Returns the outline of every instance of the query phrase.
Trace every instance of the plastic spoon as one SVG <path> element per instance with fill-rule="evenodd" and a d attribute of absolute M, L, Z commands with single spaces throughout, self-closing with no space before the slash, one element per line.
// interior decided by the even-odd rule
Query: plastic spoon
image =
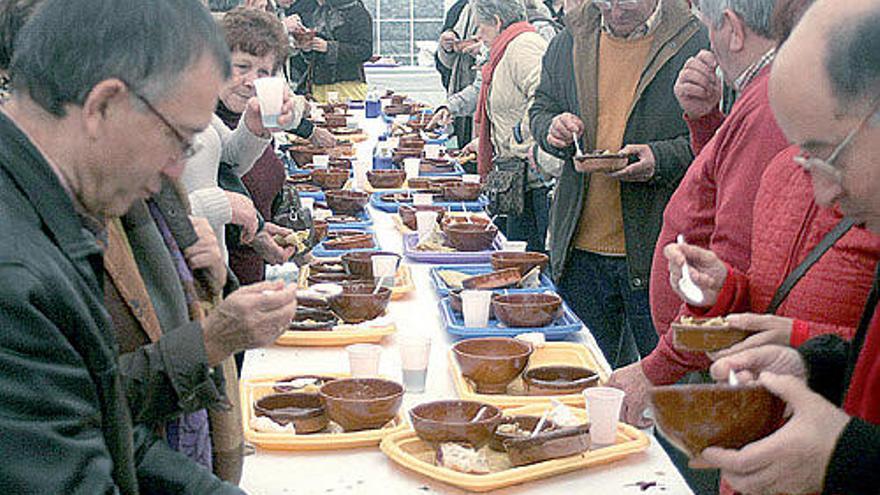
<path fill-rule="evenodd" d="M 494 223 L 495 220 L 498 216 L 498 214 L 491 216 L 489 223 L 487 223 L 485 229 L 486 231 L 490 230 L 490 228 Z"/>
<path fill-rule="evenodd" d="M 687 299 L 694 304 L 701 304 L 704 300 L 704 295 L 702 291 L 693 281 L 691 277 L 689 265 L 685 262 L 682 266 L 682 276 L 679 280 L 679 288 Z M 680 234 L 677 237 L 677 243 L 680 245 L 685 245 L 684 235 Z"/>
<path fill-rule="evenodd" d="M 728 380 L 728 384 L 731 386 L 737 386 L 740 384 L 738 379 L 737 379 L 735 371 L 731 368 L 729 371 Z"/>
<path fill-rule="evenodd" d="M 470 423 L 475 423 L 481 419 L 487 409 L 486 406 L 482 406 L 478 411 L 474 417 L 470 420 Z"/>
<path fill-rule="evenodd" d="M 380 276 L 378 281 L 375 286 L 372 292 L 373 295 L 377 294 L 380 288 L 381 288 L 384 281 L 387 277 L 386 275 L 382 275 L 384 276 Z"/>
<path fill-rule="evenodd" d="M 580 147 L 577 134 L 574 132 L 572 132 L 573 142 L 574 143 L 576 152 L 576 156 L 581 156 L 584 154 L 583 153 Z"/>
<path fill-rule="evenodd" d="M 531 438 L 535 437 L 541 430 L 546 422 L 547 419 L 552 408 L 552 405 L 546 409 L 533 431 L 531 432 L 530 437 Z"/>

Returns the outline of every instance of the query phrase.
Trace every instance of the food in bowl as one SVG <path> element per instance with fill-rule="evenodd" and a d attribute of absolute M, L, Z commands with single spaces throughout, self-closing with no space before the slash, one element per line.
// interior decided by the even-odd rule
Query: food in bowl
<path fill-rule="evenodd" d="M 281 393 L 269 395 L 254 402 L 254 414 L 258 417 L 265 417 L 282 426 L 292 424 L 296 434 L 307 434 L 323 430 L 328 424 L 328 418 L 320 399 L 317 395 L 308 393 L 298 393 Z"/>
<path fill-rule="evenodd" d="M 519 438 L 526 438 L 530 436 L 537 426 L 541 418 L 537 416 L 504 416 L 496 428 L 489 443 L 489 447 L 495 451 L 505 452 L 504 441 Z M 553 421 L 545 420 L 539 433 L 551 431 L 557 428 Z"/>
<path fill-rule="evenodd" d="M 693 352 L 715 352 L 729 347 L 744 340 L 757 332 L 753 330 L 748 330 L 734 327 L 723 317 L 702 318 L 683 316 L 679 320 L 669 324 L 673 334 L 673 344 L 676 349 Z"/>
<path fill-rule="evenodd" d="M 527 395 L 553 395 L 576 394 L 589 387 L 596 386 L 599 381 L 599 376 L 595 371 L 588 368 L 563 365 L 552 365 L 529 368 L 522 376 Z"/>

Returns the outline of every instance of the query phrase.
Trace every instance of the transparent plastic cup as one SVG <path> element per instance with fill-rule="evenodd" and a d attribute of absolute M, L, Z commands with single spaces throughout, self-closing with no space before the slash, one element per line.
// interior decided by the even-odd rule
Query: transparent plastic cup
<path fill-rule="evenodd" d="M 418 238 L 420 243 L 425 241 L 430 237 L 434 230 L 437 220 L 437 212 L 433 211 L 416 211 L 416 219 Z"/>
<path fill-rule="evenodd" d="M 312 164 L 317 167 L 328 167 L 329 165 L 330 156 L 325 154 L 320 155 L 314 155 L 312 159 Z"/>
<path fill-rule="evenodd" d="M 431 342 L 429 337 L 425 335 L 413 334 L 402 335 L 398 338 L 401 357 L 402 373 L 404 385 L 407 392 L 416 393 L 421 393 L 425 391 L 425 387 L 430 353 L 430 346 Z"/>
<path fill-rule="evenodd" d="M 433 204 L 433 194 L 427 193 L 413 193 L 413 205 L 418 206 L 422 206 L 429 205 Z"/>
<path fill-rule="evenodd" d="M 488 326 L 489 314 L 492 292 L 481 290 L 465 290 L 461 292 L 462 306 L 465 327 L 480 328 Z"/>
<path fill-rule="evenodd" d="M 394 279 L 400 259 L 398 256 L 392 255 L 374 255 L 371 258 L 373 276 L 376 283 L 380 283 L 384 286 L 389 287 L 394 287 Z"/>
<path fill-rule="evenodd" d="M 367 173 L 370 169 L 372 165 L 370 161 L 366 160 L 362 160 L 358 159 L 353 164 L 353 168 L 355 183 L 355 187 L 359 190 L 363 190 L 366 184 L 367 180 Z"/>
<path fill-rule="evenodd" d="M 425 144 L 424 148 L 425 158 L 430 159 L 439 159 L 443 147 L 439 144 Z"/>
<path fill-rule="evenodd" d="M 507 240 L 502 243 L 502 251 L 519 252 L 525 252 L 527 248 L 527 241 L 511 241 Z"/>
<path fill-rule="evenodd" d="M 591 425 L 590 432 L 592 444 L 602 446 L 613 445 L 616 441 L 617 430 L 620 412 L 625 392 L 619 389 L 611 387 L 594 387 L 583 390 L 583 394 L 585 398 L 587 412 Z"/>
<path fill-rule="evenodd" d="M 407 179 L 420 176 L 419 175 L 420 158 L 404 158 L 404 169 Z"/>
<path fill-rule="evenodd" d="M 382 347 L 374 344 L 360 344 L 347 345 L 346 349 L 349 358 L 350 370 L 351 376 L 356 378 L 363 377 L 377 377 Z"/>
<path fill-rule="evenodd" d="M 283 103 L 283 96 L 286 83 L 284 79 L 280 77 L 265 77 L 254 80 L 254 85 L 260 106 L 262 122 L 263 126 L 267 128 L 279 128 L 278 119 L 280 115 Z"/>

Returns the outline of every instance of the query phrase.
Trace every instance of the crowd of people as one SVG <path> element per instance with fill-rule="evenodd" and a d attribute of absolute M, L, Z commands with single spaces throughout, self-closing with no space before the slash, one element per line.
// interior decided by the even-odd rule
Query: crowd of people
<path fill-rule="evenodd" d="M 790 417 L 776 432 L 739 450 L 710 447 L 689 463 L 657 433 L 696 493 L 876 493 L 880 482 L 880 260 L 880 101 L 880 3 L 875 0 L 524 0 L 458 0 L 447 13 L 435 58 L 448 96 L 431 123 L 450 126 L 459 146 L 477 154 L 476 169 L 488 190 L 500 183 L 517 185 L 503 203 L 506 235 L 548 255 L 559 292 L 590 330 L 614 370 L 608 384 L 627 391 L 621 419 L 648 428 L 648 392 L 651 386 L 737 377 L 757 382 L 786 401 Z M 0 108 L 0 290 L 0 387 L 5 391 L 0 406 L 0 484 L 8 493 L 238 493 L 244 446 L 237 381 L 242 351 L 272 344 L 296 311 L 295 289 L 265 279 L 265 265 L 307 258 L 308 253 L 274 241 L 292 231 L 274 220 L 285 196 L 285 172 L 255 97 L 254 80 L 281 73 L 289 81 L 278 126 L 317 146 L 334 146 L 334 136 L 310 121 L 308 96 L 323 102 L 332 91 L 347 99 L 363 99 L 367 95 L 363 63 L 373 55 L 373 21 L 361 0 L 260 0 L 200 2 L 193 0 L 4 0 L 0 5 L 0 70 L 4 91 Z M 675 347 L 669 325 L 681 316 L 725 316 L 732 325 L 755 332 L 747 340 L 714 354 L 688 353 Z M 600 149 L 628 156 L 625 168 L 608 172 L 585 172 L 575 155 Z M 679 285 L 685 264 L 703 296 L 697 301 Z"/>

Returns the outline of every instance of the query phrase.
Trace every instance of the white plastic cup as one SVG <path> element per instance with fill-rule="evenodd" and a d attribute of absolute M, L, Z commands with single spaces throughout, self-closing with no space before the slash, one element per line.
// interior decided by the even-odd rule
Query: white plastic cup
<path fill-rule="evenodd" d="M 387 139 L 388 144 L 391 148 L 395 148 L 399 147 L 399 143 L 400 139 L 399 136 L 392 136 Z"/>
<path fill-rule="evenodd" d="M 462 305 L 465 327 L 476 328 L 488 327 L 489 314 L 492 292 L 483 290 L 465 290 L 461 292 Z"/>
<path fill-rule="evenodd" d="M 424 149 L 425 157 L 428 159 L 439 159 L 443 147 L 439 144 L 425 144 Z"/>
<path fill-rule="evenodd" d="M 413 206 L 425 206 L 433 204 L 433 194 L 429 193 L 413 193 Z"/>
<path fill-rule="evenodd" d="M 417 334 L 409 334 L 407 335 L 402 335 L 398 338 L 399 342 L 403 380 L 406 391 L 413 393 L 420 393 L 424 392 L 429 361 L 431 340 L 429 336 Z"/>
<path fill-rule="evenodd" d="M 328 103 L 337 103 L 339 100 L 339 93 L 336 91 L 328 91 L 326 94 Z"/>
<path fill-rule="evenodd" d="M 384 286 L 393 287 L 394 283 L 394 278 L 396 274 L 400 258 L 394 255 L 374 255 L 371 258 L 373 276 L 376 283 L 380 283 Z"/>
<path fill-rule="evenodd" d="M 404 169 L 407 179 L 417 177 L 419 176 L 420 158 L 404 158 Z"/>
<path fill-rule="evenodd" d="M 502 251 L 519 252 L 525 252 L 527 248 L 527 241 L 515 241 L 505 240 L 502 244 Z"/>
<path fill-rule="evenodd" d="M 366 377 L 377 377 L 382 347 L 374 344 L 362 344 L 350 345 L 346 347 L 349 359 L 350 369 L 351 376 L 355 378 Z"/>
<path fill-rule="evenodd" d="M 480 183 L 480 175 L 478 174 L 463 174 L 462 177 L 462 181 L 466 183 Z"/>
<path fill-rule="evenodd" d="M 351 129 L 357 129 L 358 127 L 358 121 L 356 117 L 352 116 L 348 117 L 346 117 L 346 128 Z"/>
<path fill-rule="evenodd" d="M 416 219 L 418 238 L 420 243 L 425 241 L 430 237 L 434 230 L 437 220 L 437 212 L 433 211 L 416 211 Z"/>
<path fill-rule="evenodd" d="M 302 207 L 307 209 L 310 211 L 314 211 L 315 198 L 309 197 L 301 197 L 300 200 Z"/>
<path fill-rule="evenodd" d="M 330 158 L 329 155 L 323 154 L 319 155 L 314 155 L 312 160 L 312 164 L 317 167 L 328 167 Z"/>
<path fill-rule="evenodd" d="M 625 392 L 619 389 L 611 387 L 594 387 L 585 389 L 583 393 L 585 398 L 587 415 L 591 424 L 590 432 L 592 444 L 600 446 L 606 446 L 615 444 L 616 440 L 619 416 Z"/>
<path fill-rule="evenodd" d="M 253 80 L 259 102 L 263 126 L 267 128 L 279 128 L 278 119 L 281 113 L 284 91 L 286 83 L 284 79 L 280 77 L 266 77 Z"/>
<path fill-rule="evenodd" d="M 353 165 L 353 169 L 355 182 L 355 187 L 359 190 L 363 190 L 366 184 L 367 180 L 367 173 L 372 165 L 370 161 L 358 159 L 354 161 Z"/>

